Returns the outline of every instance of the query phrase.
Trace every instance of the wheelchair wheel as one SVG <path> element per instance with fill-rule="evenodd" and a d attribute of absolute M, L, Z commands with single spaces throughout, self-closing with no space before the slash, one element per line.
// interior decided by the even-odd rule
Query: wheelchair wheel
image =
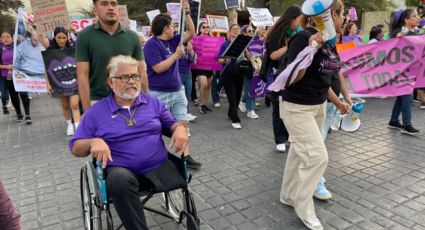
<path fill-rule="evenodd" d="M 175 222 L 180 222 L 180 213 L 184 210 L 185 206 L 184 197 L 183 191 L 180 189 L 175 189 L 177 190 L 170 191 L 162 194 L 162 198 L 166 204 L 165 200 L 168 200 L 168 207 L 166 207 L 166 209 L 169 213 L 170 215 L 174 217 Z M 167 196 L 167 198 L 164 197 Z"/>
<path fill-rule="evenodd" d="M 84 226 L 86 230 L 102 230 L 100 216 L 101 210 L 95 205 L 95 201 L 93 199 L 93 192 L 90 185 L 90 181 L 86 165 L 81 169 L 80 176 L 80 187 L 82 212 L 83 218 Z"/>

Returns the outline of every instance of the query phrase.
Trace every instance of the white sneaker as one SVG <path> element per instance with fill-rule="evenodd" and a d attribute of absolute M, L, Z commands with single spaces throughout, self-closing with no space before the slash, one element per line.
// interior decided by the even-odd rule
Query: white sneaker
<path fill-rule="evenodd" d="M 188 113 L 187 116 L 188 121 L 191 122 L 197 119 L 197 116 L 195 116 L 190 113 Z"/>
<path fill-rule="evenodd" d="M 286 151 L 286 146 L 283 142 L 283 144 L 278 144 L 276 145 L 276 149 L 278 152 L 282 152 L 282 153 Z"/>
<path fill-rule="evenodd" d="M 243 113 L 247 111 L 246 108 L 246 107 L 245 103 L 241 102 L 239 104 L 239 108 L 242 113 L 243 111 Z"/>
<path fill-rule="evenodd" d="M 70 125 L 68 125 L 66 132 L 67 136 L 71 136 L 74 135 L 74 127 L 71 123 Z"/>
<path fill-rule="evenodd" d="M 254 112 L 256 111 L 252 110 L 247 113 L 247 117 L 253 119 L 257 119 L 260 117 Z"/>
<path fill-rule="evenodd" d="M 235 129 L 241 129 L 242 127 L 240 123 L 232 123 L 232 127 Z"/>
<path fill-rule="evenodd" d="M 221 107 L 220 103 L 214 103 L 214 107 L 216 108 L 220 108 Z"/>

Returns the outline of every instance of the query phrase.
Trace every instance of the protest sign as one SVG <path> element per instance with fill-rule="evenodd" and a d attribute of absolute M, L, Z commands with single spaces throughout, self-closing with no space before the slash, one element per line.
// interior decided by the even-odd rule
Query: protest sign
<path fill-rule="evenodd" d="M 201 0 L 189 0 L 190 10 L 191 17 L 194 23 L 195 27 L 196 33 L 198 33 L 198 28 L 200 21 L 199 16 L 200 18 Z"/>
<path fill-rule="evenodd" d="M 366 96 L 395 96 L 404 95 L 412 93 L 413 88 L 418 88 L 425 87 L 425 75 L 424 71 L 425 59 L 425 35 L 420 36 L 408 36 L 400 38 L 396 38 L 367 45 L 357 47 L 341 53 L 340 55 L 343 62 L 343 66 L 342 71 L 349 89 L 351 93 Z"/>
<path fill-rule="evenodd" d="M 92 19 L 87 19 L 71 20 L 71 24 L 74 28 L 76 32 L 79 32 L 85 28 L 97 22 L 95 18 L 90 18 Z"/>
<path fill-rule="evenodd" d="M 13 64 L 14 68 L 12 72 L 12 76 L 15 89 L 18 92 L 47 92 L 47 85 L 44 76 L 45 71 L 43 59 L 41 53 L 42 49 L 44 49 L 41 45 L 33 42 L 31 37 L 36 38 L 38 33 L 33 29 L 32 24 L 29 20 L 23 8 L 18 9 L 17 21 L 15 26 L 14 45 L 14 49 L 13 53 L 14 59 Z M 30 34 L 30 38 L 26 36 Z"/>
<path fill-rule="evenodd" d="M 180 22 L 181 16 L 181 4 L 179 3 L 166 3 L 166 6 L 167 10 L 170 15 L 172 19 L 172 22 Z"/>
<path fill-rule="evenodd" d="M 64 27 L 68 27 L 70 24 L 70 20 L 67 9 L 66 5 L 65 0 L 31 0 L 31 4 L 33 12 L 34 13 L 37 26 L 37 33 L 53 32 L 55 28 L 60 26 Z"/>
<path fill-rule="evenodd" d="M 228 29 L 229 29 L 228 20 L 226 16 L 210 15 L 206 15 L 206 19 L 210 27 L 210 31 L 213 32 L 220 32 L 227 33 Z"/>
<path fill-rule="evenodd" d="M 269 83 L 264 82 L 260 77 L 261 76 L 253 76 L 252 80 L 250 81 L 252 82 L 251 85 L 250 93 L 251 97 L 256 98 L 264 97 L 267 92 L 267 88 L 269 84 Z"/>
<path fill-rule="evenodd" d="M 151 24 L 153 20 L 158 14 L 162 14 L 159 12 L 161 11 L 157 9 L 155 10 L 154 10 L 146 12 L 146 13 L 148 17 Z"/>
<path fill-rule="evenodd" d="M 52 94 L 54 96 L 71 96 L 77 94 L 77 74 L 75 56 L 75 49 L 69 48 L 70 49 L 56 50 L 48 50 L 42 52 L 44 63 L 45 63 L 46 71 L 50 85 L 53 91 Z"/>
<path fill-rule="evenodd" d="M 240 34 L 236 37 L 236 38 L 229 46 L 224 52 L 223 57 L 235 58 L 236 59 L 240 56 L 247 47 L 253 38 L 253 37 Z"/>
<path fill-rule="evenodd" d="M 151 31 L 151 27 L 149 26 L 142 26 L 141 30 L 142 34 L 146 37 L 144 38 L 149 38 L 150 36 Z"/>
<path fill-rule="evenodd" d="M 224 43 L 224 37 L 200 36 L 193 36 L 193 48 L 197 56 L 196 63 L 192 63 L 191 66 L 192 69 L 204 70 L 215 71 L 219 71 L 222 69 L 222 65 L 218 63 L 217 59 L 218 53 L 222 44 Z"/>
<path fill-rule="evenodd" d="M 267 8 L 255 8 L 247 7 L 248 10 L 252 18 L 252 22 L 254 26 L 272 26 L 274 23 L 274 19 L 270 12 Z"/>
<path fill-rule="evenodd" d="M 127 28 L 131 27 L 130 26 L 129 20 L 128 16 L 127 5 L 118 5 L 119 9 L 119 20 L 120 24 L 126 27 Z"/>
<path fill-rule="evenodd" d="M 224 0 L 225 8 L 225 9 L 238 8 L 239 8 L 239 0 Z"/>

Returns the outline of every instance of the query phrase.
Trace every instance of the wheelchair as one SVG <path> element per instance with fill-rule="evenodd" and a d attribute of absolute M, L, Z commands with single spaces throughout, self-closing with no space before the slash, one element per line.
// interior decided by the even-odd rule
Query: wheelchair
<path fill-rule="evenodd" d="M 186 166 L 186 161 L 184 157 L 179 157 L 172 154 L 168 153 L 168 161 L 172 163 L 175 167 L 171 167 L 175 172 L 168 172 L 172 175 L 179 175 L 184 179 L 184 183 L 177 187 L 164 187 L 159 190 L 154 187 L 150 189 L 139 191 L 139 195 L 143 206 L 143 209 L 171 219 L 180 224 L 186 219 L 186 228 L 189 230 L 199 230 L 200 223 L 193 198 L 187 184 L 191 181 L 191 176 Z M 100 167 L 95 167 L 96 162 L 93 158 L 93 162 L 87 161 L 80 171 L 80 185 L 82 212 L 85 230 L 100 230 L 104 229 L 111 230 L 115 230 L 110 209 L 110 203 L 114 203 L 112 199 L 108 198 L 106 186 L 103 176 L 103 170 L 96 170 Z M 164 202 L 163 210 L 151 207 L 147 205 L 148 201 L 156 194 L 160 195 L 160 199 Z M 123 228 L 122 223 L 116 230 Z M 154 186 L 156 181 L 151 181 Z M 106 222 L 106 229 L 103 226 Z"/>

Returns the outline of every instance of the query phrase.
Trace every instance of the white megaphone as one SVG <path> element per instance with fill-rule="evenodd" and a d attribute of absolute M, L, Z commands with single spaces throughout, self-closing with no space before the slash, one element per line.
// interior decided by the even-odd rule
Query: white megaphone
<path fill-rule="evenodd" d="M 302 6 L 302 12 L 304 15 L 312 17 L 313 20 L 316 26 L 323 34 L 323 40 L 326 41 L 325 45 L 334 45 L 337 39 L 336 34 L 335 28 L 333 22 L 330 7 L 331 9 L 334 0 L 306 0 Z"/>
<path fill-rule="evenodd" d="M 361 103 L 357 103 L 352 106 L 352 112 L 344 116 L 341 122 L 341 129 L 347 132 L 353 132 L 358 131 L 361 125 L 361 122 L 359 118 L 359 116 L 363 111 L 363 106 Z"/>

